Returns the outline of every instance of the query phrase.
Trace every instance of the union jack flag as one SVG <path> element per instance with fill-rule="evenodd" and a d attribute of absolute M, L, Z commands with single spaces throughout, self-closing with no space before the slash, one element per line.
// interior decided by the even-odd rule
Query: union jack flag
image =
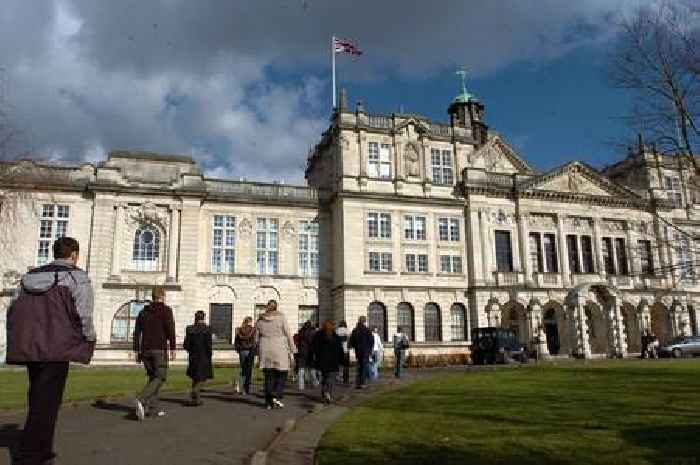
<path fill-rule="evenodd" d="M 362 52 L 352 41 L 343 39 L 333 38 L 333 43 L 334 53 L 347 53 L 353 55 L 362 55 Z"/>

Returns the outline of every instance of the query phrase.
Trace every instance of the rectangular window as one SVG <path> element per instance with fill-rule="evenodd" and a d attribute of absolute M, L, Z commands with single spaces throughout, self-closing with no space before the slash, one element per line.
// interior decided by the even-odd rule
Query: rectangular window
<path fill-rule="evenodd" d="M 452 163 L 452 152 L 448 150 L 431 149 L 431 159 L 433 183 L 443 185 L 452 185 L 454 181 Z"/>
<path fill-rule="evenodd" d="M 423 254 L 406 254 L 405 257 L 406 272 L 419 272 L 423 273 L 428 271 L 428 264 L 427 255 Z"/>
<path fill-rule="evenodd" d="M 543 239 L 544 270 L 546 272 L 558 272 L 558 265 L 555 235 L 550 233 L 548 234 L 544 234 Z"/>
<path fill-rule="evenodd" d="M 694 283 L 696 279 L 695 271 L 695 267 L 691 258 L 691 243 L 689 238 L 686 234 L 678 233 L 673 233 L 674 243 L 673 248 L 677 256 L 677 262 L 678 274 L 681 280 L 688 282 Z"/>
<path fill-rule="evenodd" d="M 66 205 L 44 204 L 42 207 L 42 214 L 39 226 L 39 239 L 37 251 L 37 265 L 41 266 L 49 262 L 51 258 L 53 242 L 58 238 L 66 236 L 67 232 L 70 208 Z"/>
<path fill-rule="evenodd" d="M 625 238 L 615 238 L 615 249 L 617 260 L 617 267 L 620 275 L 627 275 L 629 272 L 627 260 L 627 253 L 625 245 Z"/>
<path fill-rule="evenodd" d="M 529 253 L 530 257 L 531 269 L 535 272 L 544 272 L 543 256 L 542 253 L 541 237 L 539 233 L 529 233 Z"/>
<path fill-rule="evenodd" d="M 310 321 L 315 327 L 319 322 L 319 306 L 299 306 L 298 313 L 298 327 L 300 330 L 305 322 Z"/>
<path fill-rule="evenodd" d="M 257 270 L 258 274 L 276 274 L 278 271 L 278 219 L 272 218 L 257 218 L 256 238 L 257 258 Z"/>
<path fill-rule="evenodd" d="M 392 254 L 389 252 L 369 252 L 369 270 L 375 272 L 391 272 L 393 268 L 392 258 Z"/>
<path fill-rule="evenodd" d="M 653 257 L 651 247 L 651 241 L 647 240 L 638 240 L 638 252 L 640 259 L 641 273 L 644 275 L 654 275 L 654 270 Z"/>
<path fill-rule="evenodd" d="M 376 142 L 369 142 L 368 147 L 368 176 L 376 178 L 391 178 L 391 148 L 390 144 L 380 144 Z"/>
<path fill-rule="evenodd" d="M 569 271 L 572 273 L 580 273 L 581 269 L 579 261 L 578 248 L 577 239 L 575 235 L 567 235 L 566 238 L 567 244 L 567 248 L 569 263 Z"/>
<path fill-rule="evenodd" d="M 317 222 L 313 221 L 300 221 L 298 240 L 298 253 L 299 273 L 303 275 L 317 276 L 319 272 L 319 226 Z"/>
<path fill-rule="evenodd" d="M 592 240 L 591 236 L 585 235 L 580 237 L 581 243 L 581 249 L 583 272 L 586 273 L 595 273 L 593 253 Z"/>
<path fill-rule="evenodd" d="M 417 216 L 406 215 L 404 218 L 404 238 L 408 240 L 426 240 L 426 218 L 422 216 Z"/>
<path fill-rule="evenodd" d="M 462 273 L 462 261 L 461 256 L 449 255 L 440 255 L 440 265 L 442 273 Z"/>
<path fill-rule="evenodd" d="M 391 239 L 391 215 L 387 213 L 368 213 L 368 236 L 372 238 Z"/>
<path fill-rule="evenodd" d="M 416 257 L 418 257 L 418 272 L 428 272 L 428 256 L 424 254 L 420 254 Z"/>
<path fill-rule="evenodd" d="M 601 245 L 602 247 L 603 263 L 606 274 L 611 275 L 617 274 L 616 273 L 613 254 L 613 248 L 612 239 L 608 237 L 603 237 Z"/>
<path fill-rule="evenodd" d="M 460 240 L 460 223 L 459 219 L 455 218 L 445 218 L 443 217 L 438 219 L 438 223 L 439 241 L 451 241 L 455 242 Z"/>
<path fill-rule="evenodd" d="M 495 237 L 496 259 L 497 271 L 502 272 L 513 272 L 513 260 L 512 253 L 511 234 L 509 231 L 495 231 Z"/>
<path fill-rule="evenodd" d="M 416 255 L 412 254 L 408 254 L 405 256 L 406 264 L 406 271 L 409 272 L 416 272 L 417 267 L 416 266 Z"/>
<path fill-rule="evenodd" d="M 233 273 L 235 269 L 235 252 L 236 240 L 235 217 L 231 216 L 218 215 L 214 215 L 212 229 L 212 264 L 211 268 L 213 273 Z"/>

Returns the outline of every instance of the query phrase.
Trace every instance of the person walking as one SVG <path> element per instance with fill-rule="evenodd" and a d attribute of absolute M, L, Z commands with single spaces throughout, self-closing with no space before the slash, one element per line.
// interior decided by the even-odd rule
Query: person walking
<path fill-rule="evenodd" d="M 192 379 L 191 396 L 190 406 L 201 406 L 202 402 L 200 394 L 202 385 L 209 379 L 213 379 L 212 358 L 212 335 L 211 328 L 205 323 L 206 314 L 200 310 L 195 313 L 195 319 L 194 324 L 187 327 L 183 347 L 188 353 L 188 365 L 186 375 Z"/>
<path fill-rule="evenodd" d="M 343 348 L 344 356 L 342 363 L 342 380 L 343 384 L 349 384 L 349 370 L 350 362 L 348 342 L 349 337 L 348 333 L 347 324 L 345 321 L 341 321 L 336 329 L 336 334 Z"/>
<path fill-rule="evenodd" d="M 143 363 L 149 380 L 135 401 L 135 413 L 138 420 L 143 420 L 146 416 L 153 417 L 160 417 L 167 413 L 159 407 L 158 399 L 159 391 L 167 379 L 168 359 L 168 343 L 170 350 L 170 360 L 175 360 L 176 354 L 176 345 L 174 320 L 171 308 L 165 304 L 165 289 L 161 286 L 154 286 L 152 290 L 152 302 L 141 310 L 136 319 L 134 334 L 133 345 L 137 363 Z"/>
<path fill-rule="evenodd" d="M 77 266 L 79 255 L 79 243 L 71 237 L 61 237 L 53 243 L 54 261 L 49 264 L 33 269 L 23 276 L 8 309 L 6 324 L 7 336 L 6 364 L 26 366 L 28 375 L 28 410 L 14 463 L 18 465 L 52 465 L 56 456 L 53 446 L 56 425 L 69 369 L 69 362 L 89 364 L 92 358 L 96 337 L 93 321 L 93 288 L 87 273 Z"/>
<path fill-rule="evenodd" d="M 399 328 L 398 326 L 397 331 L 394 335 L 392 340 L 395 360 L 395 366 L 394 373 L 396 378 L 400 378 L 401 376 L 403 366 L 405 359 L 405 352 L 409 347 L 409 343 L 408 338 L 400 326 Z"/>
<path fill-rule="evenodd" d="M 306 375 L 311 376 L 310 373 L 313 369 L 313 354 L 311 345 L 313 340 L 312 336 L 313 328 L 311 321 L 305 321 L 297 335 L 295 342 L 297 349 L 297 354 L 295 358 L 297 363 L 298 379 L 298 389 L 302 392 L 305 388 Z"/>
<path fill-rule="evenodd" d="M 313 344 L 313 349 L 315 368 L 321 373 L 322 379 L 321 383 L 322 387 L 321 393 L 323 401 L 328 404 L 332 402 L 335 378 L 344 359 L 344 351 L 340 340 L 335 333 L 335 328 L 332 321 L 328 320 L 323 323 L 321 330 L 317 331 L 314 337 Z"/>
<path fill-rule="evenodd" d="M 374 339 L 370 331 L 366 326 L 366 316 L 360 316 L 356 325 L 351 334 L 349 341 L 349 347 L 354 349 L 357 362 L 357 372 L 355 380 L 356 389 L 361 389 L 365 387 L 366 383 L 366 378 L 370 356 L 374 345 Z"/>
<path fill-rule="evenodd" d="M 260 319 L 257 323 L 257 345 L 259 349 L 259 362 L 264 374 L 265 382 L 265 405 L 268 410 L 274 408 L 283 408 L 284 404 L 280 401 L 283 397 L 287 374 L 294 351 L 294 342 L 285 317 L 277 308 L 276 300 L 270 300 L 267 305 L 267 311 L 262 314 Z"/>
<path fill-rule="evenodd" d="M 379 379 L 379 369 L 381 362 L 383 358 L 383 354 L 384 348 L 381 336 L 379 335 L 377 326 L 372 328 L 373 344 L 372 354 L 371 356 L 369 368 L 369 378 L 371 381 L 375 381 Z"/>
<path fill-rule="evenodd" d="M 241 325 L 236 331 L 234 343 L 234 350 L 238 352 L 240 371 L 238 383 L 236 387 L 237 392 L 239 392 L 243 395 L 249 395 L 252 378 L 252 372 L 255 358 L 256 332 L 251 316 L 246 316 Z"/>

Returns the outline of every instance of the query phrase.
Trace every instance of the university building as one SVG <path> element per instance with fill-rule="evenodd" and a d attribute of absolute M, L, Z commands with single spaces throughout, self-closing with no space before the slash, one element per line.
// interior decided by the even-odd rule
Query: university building
<path fill-rule="evenodd" d="M 663 342 L 680 334 L 697 334 L 700 287 L 695 275 L 696 245 L 691 239 L 700 227 L 700 195 L 691 188 L 692 167 L 679 157 L 662 155 L 642 143 L 623 160 L 601 172 L 575 160 L 545 173 L 538 172 L 484 122 L 484 104 L 463 90 L 449 106 L 447 124 L 411 114 L 370 115 L 361 104 L 349 109 L 344 94 L 331 123 L 307 158 L 307 187 L 207 178 L 190 157 L 130 151 L 112 151 L 102 163 L 55 167 L 28 160 L 0 163 L 0 327 L 4 328 L 7 308 L 22 272 L 52 260 L 51 242 L 64 234 L 77 238 L 81 245 L 80 266 L 88 271 L 95 288 L 96 361 L 119 363 L 131 358 L 130 344 L 135 319 L 156 284 L 164 285 L 176 316 L 176 332 L 181 339 L 196 310 L 205 310 L 215 331 L 218 359 L 232 359 L 231 336 L 246 315 L 256 317 L 269 299 L 276 299 L 294 330 L 306 320 L 346 320 L 351 327 L 364 314 L 388 341 L 400 325 L 411 337 L 413 354 L 466 354 L 469 349 L 470 329 L 482 326 L 513 327 L 521 341 L 544 356 L 617 357 L 639 353 L 641 332 L 650 328 Z M 5 342 L 5 330 L 0 331 L 0 353 Z"/>

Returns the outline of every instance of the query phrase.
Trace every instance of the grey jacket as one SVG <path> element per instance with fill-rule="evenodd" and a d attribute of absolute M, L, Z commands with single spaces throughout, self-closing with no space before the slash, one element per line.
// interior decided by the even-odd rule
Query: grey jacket
<path fill-rule="evenodd" d="M 74 268 L 69 271 L 59 271 L 58 276 L 58 286 L 67 287 L 74 300 L 75 306 L 82 323 L 82 331 L 87 341 L 95 342 L 96 334 L 93 321 L 94 301 L 93 288 L 87 272 L 75 267 L 70 260 L 56 259 L 50 265 Z M 21 295 L 23 288 L 30 292 L 43 292 L 50 288 L 54 283 L 55 276 L 54 272 L 42 272 L 38 273 L 29 273 L 24 275 L 9 306 Z"/>

